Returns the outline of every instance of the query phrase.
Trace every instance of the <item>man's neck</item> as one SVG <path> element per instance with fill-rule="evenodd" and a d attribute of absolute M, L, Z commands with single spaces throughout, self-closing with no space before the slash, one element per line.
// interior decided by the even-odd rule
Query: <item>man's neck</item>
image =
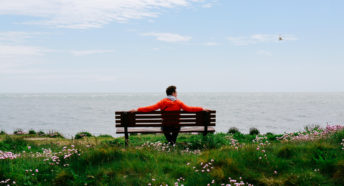
<path fill-rule="evenodd" d="M 172 101 L 175 101 L 177 98 L 175 96 L 169 95 L 166 97 Z"/>

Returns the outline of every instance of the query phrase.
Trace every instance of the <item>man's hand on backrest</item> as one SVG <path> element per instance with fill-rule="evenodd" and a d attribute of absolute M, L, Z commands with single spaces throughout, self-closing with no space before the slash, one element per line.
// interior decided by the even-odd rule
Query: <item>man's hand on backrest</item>
<path fill-rule="evenodd" d="M 131 112 L 137 112 L 137 109 L 133 109 L 131 110 L 129 111 Z"/>

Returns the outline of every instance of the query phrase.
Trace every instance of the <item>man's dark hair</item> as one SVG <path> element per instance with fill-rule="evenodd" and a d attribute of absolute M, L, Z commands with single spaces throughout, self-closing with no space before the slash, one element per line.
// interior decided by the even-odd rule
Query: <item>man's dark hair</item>
<path fill-rule="evenodd" d="M 171 95 L 176 92 L 176 86 L 172 86 L 174 85 L 170 86 L 166 89 L 166 93 L 168 96 Z"/>

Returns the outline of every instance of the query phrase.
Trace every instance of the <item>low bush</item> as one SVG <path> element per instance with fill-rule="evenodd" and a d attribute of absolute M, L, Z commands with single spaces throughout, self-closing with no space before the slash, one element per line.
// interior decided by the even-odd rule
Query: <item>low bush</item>
<path fill-rule="evenodd" d="M 80 139 L 86 137 L 92 137 L 92 134 L 88 132 L 80 132 L 75 135 L 75 139 Z"/>
<path fill-rule="evenodd" d="M 258 129 L 254 127 L 249 129 L 249 134 L 252 135 L 259 135 L 260 133 Z"/>
<path fill-rule="evenodd" d="M 98 136 L 99 137 L 109 137 L 109 138 L 113 136 L 107 134 L 103 134 Z"/>
<path fill-rule="evenodd" d="M 239 129 L 235 127 L 231 127 L 228 131 L 227 133 L 230 134 L 240 133 Z"/>
<path fill-rule="evenodd" d="M 45 131 L 44 133 L 42 130 L 37 133 L 39 136 L 44 136 L 45 135 Z"/>
<path fill-rule="evenodd" d="M 35 133 L 36 135 L 36 131 L 34 130 L 29 130 L 28 134 L 34 135 Z"/>
<path fill-rule="evenodd" d="M 22 129 L 16 129 L 14 132 L 15 135 L 20 135 L 25 134 Z"/>
<path fill-rule="evenodd" d="M 61 133 L 54 131 L 49 131 L 48 133 L 43 136 L 45 136 L 51 138 L 64 138 L 64 137 Z"/>

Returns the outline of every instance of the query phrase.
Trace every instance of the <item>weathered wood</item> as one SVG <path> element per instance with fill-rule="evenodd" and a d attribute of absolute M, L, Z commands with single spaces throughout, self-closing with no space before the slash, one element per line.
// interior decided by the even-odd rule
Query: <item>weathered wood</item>
<path fill-rule="evenodd" d="M 198 112 L 194 112 L 180 111 L 164 111 L 164 113 L 168 112 L 170 114 L 183 113 L 190 114 L 194 114 Z M 160 114 L 163 112 L 161 111 L 153 111 L 151 112 L 134 112 L 132 113 L 139 114 Z M 124 112 L 129 112 L 127 111 L 116 111 L 115 114 L 118 115 L 119 115 Z M 211 110 L 211 111 L 208 112 L 210 113 L 216 113 L 216 111 L 215 110 Z"/>
<path fill-rule="evenodd" d="M 128 131 L 128 133 L 162 133 L 164 132 L 160 129 L 162 128 L 129 128 Z M 202 126 L 198 127 L 182 127 L 180 131 L 182 133 L 200 132 L 204 132 L 204 127 Z M 120 134 L 125 132 L 124 131 L 123 128 L 117 128 L 116 131 L 116 133 Z M 208 127 L 208 133 L 210 133 L 215 132 L 215 131 L 214 127 Z"/>
<path fill-rule="evenodd" d="M 132 123 L 137 124 L 142 123 L 152 123 L 152 124 L 156 123 L 160 123 L 165 122 L 163 123 L 174 122 L 180 122 L 178 123 L 187 122 L 192 122 L 201 123 L 204 121 L 199 119 L 201 118 L 187 119 L 171 119 L 173 118 L 164 119 L 160 118 L 150 119 L 146 118 L 148 119 L 137 119 L 132 121 Z M 116 122 L 117 123 L 119 124 L 122 123 L 122 120 L 117 119 Z M 216 119 L 210 119 L 210 122 L 216 122 Z M 130 124 L 132 125 L 134 124 Z"/>
<path fill-rule="evenodd" d="M 127 112 L 123 112 L 122 114 L 121 112 L 122 121 L 123 127 L 124 125 L 125 142 L 125 146 L 128 146 L 128 142 L 129 138 L 128 133 L 129 117 L 129 113 Z"/>
<path fill-rule="evenodd" d="M 208 126 L 209 126 L 211 121 L 210 117 L 210 113 L 208 112 L 204 112 L 202 113 L 203 117 L 204 128 L 204 132 L 203 135 L 206 136 L 208 132 Z"/>
<path fill-rule="evenodd" d="M 162 116 L 161 114 L 157 115 L 139 115 L 135 114 L 134 117 L 136 119 L 141 119 L 150 118 L 148 119 L 155 118 L 161 118 Z M 195 118 L 198 116 L 195 114 L 193 115 L 178 115 L 179 118 Z M 166 115 L 163 117 L 169 118 L 173 118 L 177 115 Z M 121 115 L 116 115 L 115 118 L 117 119 L 121 119 Z M 211 118 L 216 118 L 216 115 L 210 115 Z"/>
<path fill-rule="evenodd" d="M 145 119 L 147 120 L 137 120 L 133 121 L 136 123 L 134 124 L 145 123 L 160 123 L 165 122 L 163 123 L 174 122 L 196 122 L 199 120 L 195 119 L 178 119 L 180 120 L 176 119 L 159 119 L 151 120 Z M 215 122 L 215 119 L 211 119 L 210 121 Z"/>
<path fill-rule="evenodd" d="M 135 124 L 137 125 L 129 126 L 130 127 L 135 127 L 133 128 L 142 127 L 159 127 L 166 126 L 166 124 Z M 180 123 L 177 125 L 183 127 L 190 126 L 204 126 L 203 124 L 193 123 Z M 207 126 L 216 126 L 216 124 L 215 123 L 211 123 Z M 116 127 L 122 127 L 124 126 L 120 124 L 116 124 Z M 173 124 L 174 123 L 170 124 L 173 125 Z"/>
<path fill-rule="evenodd" d="M 215 132 L 214 126 L 216 125 L 216 111 L 204 112 L 206 111 L 197 112 L 175 111 L 168 111 L 160 112 L 162 111 L 144 112 L 131 112 L 119 111 L 115 113 L 116 128 L 116 133 L 121 134 L 125 133 L 125 145 L 127 146 L 129 142 L 129 133 L 163 133 L 161 126 L 176 126 L 181 127 L 180 133 L 191 133 L 195 132 L 199 133 L 203 133 L 204 137 L 207 133 L 211 133 Z"/>

